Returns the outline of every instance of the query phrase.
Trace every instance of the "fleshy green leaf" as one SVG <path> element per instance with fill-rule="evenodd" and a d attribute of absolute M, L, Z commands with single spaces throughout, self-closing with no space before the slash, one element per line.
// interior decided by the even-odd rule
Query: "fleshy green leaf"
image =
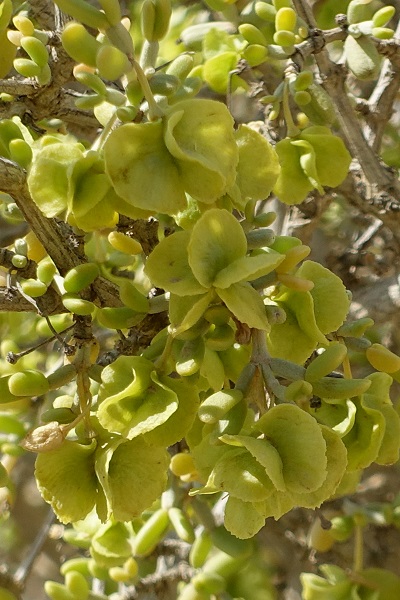
<path fill-rule="evenodd" d="M 178 296 L 171 293 L 169 305 L 169 316 L 174 335 L 176 335 L 185 331 L 195 325 L 203 315 L 214 296 L 214 292 L 211 290 L 205 294 L 202 294 L 194 296 Z"/>
<path fill-rule="evenodd" d="M 245 502 L 237 498 L 230 496 L 225 507 L 225 512 L 224 523 L 227 530 L 240 539 L 246 539 L 251 538 L 265 525 L 265 518 L 263 512 L 257 510 L 257 505 L 261 510 L 264 505 L 263 503 Z"/>
<path fill-rule="evenodd" d="M 321 430 L 326 443 L 327 451 L 326 450 L 327 460 L 327 474 L 325 479 L 321 486 L 316 490 L 306 493 L 300 494 L 292 493 L 291 497 L 296 505 L 308 508 L 314 508 L 319 507 L 322 503 L 333 495 L 339 484 L 346 470 L 347 462 L 347 451 L 345 446 L 338 435 L 332 431 L 329 427 L 322 426 Z"/>
<path fill-rule="evenodd" d="M 94 461 L 95 442 L 86 446 L 66 439 L 59 448 L 39 455 L 36 460 L 35 473 L 39 491 L 46 502 L 50 503 L 59 520 L 63 523 L 73 522 L 85 518 L 95 504 L 98 484 L 95 472 Z"/>
<path fill-rule="evenodd" d="M 187 247 L 190 236 L 190 233 L 185 231 L 179 231 L 163 239 L 155 248 L 147 259 L 145 267 L 145 272 L 154 285 L 169 291 L 179 296 L 196 295 L 206 293 L 207 289 L 195 279 L 188 262 Z"/>
<path fill-rule="evenodd" d="M 72 198 L 74 191 L 74 181 L 72 177 L 73 168 L 76 163 L 83 160 L 84 155 L 80 144 L 73 144 L 55 143 L 44 147 L 34 158 L 28 178 L 28 185 L 31 196 L 42 212 L 49 218 L 54 217 L 65 211 L 69 202 Z"/>
<path fill-rule="evenodd" d="M 267 344 L 270 354 L 274 357 L 280 358 L 291 361 L 298 364 L 303 364 L 306 359 L 310 357 L 317 345 L 317 341 L 307 334 L 307 332 L 302 330 L 297 320 L 295 313 L 284 303 L 277 303 L 285 310 L 286 316 L 286 320 L 281 324 L 273 324 L 270 331 L 267 335 Z"/>
<path fill-rule="evenodd" d="M 304 278 L 313 282 L 314 286 L 310 293 L 314 303 L 314 311 L 316 324 L 322 333 L 326 334 L 337 330 L 344 322 L 350 307 L 350 300 L 347 294 L 346 289 L 339 277 L 323 266 L 313 261 L 306 260 L 296 272 L 296 276 Z"/>
<path fill-rule="evenodd" d="M 277 253 L 262 253 L 254 256 L 247 256 L 239 258 L 230 264 L 218 273 L 214 281 L 215 287 L 224 289 L 235 283 L 242 281 L 251 281 L 272 272 L 284 259 L 284 255 Z"/>
<path fill-rule="evenodd" d="M 354 426 L 347 435 L 342 438 L 348 453 L 348 470 L 353 471 L 368 467 L 377 458 L 382 443 L 385 430 L 385 419 L 380 411 L 370 408 L 366 405 L 362 398 L 354 398 L 353 401 L 356 407 L 356 416 Z"/>
<path fill-rule="evenodd" d="M 262 432 L 279 453 L 283 467 L 283 478 L 288 492 L 302 493 L 316 490 L 322 485 L 326 477 L 327 460 L 326 455 L 326 443 L 322 434 L 321 429 L 315 419 L 295 405 L 283 404 L 273 407 L 259 419 L 254 428 Z M 314 459 L 318 455 L 318 462 Z"/>
<path fill-rule="evenodd" d="M 265 470 L 247 450 L 239 449 L 231 449 L 216 464 L 210 476 L 207 486 L 213 486 L 219 491 L 223 491 L 227 492 L 234 497 L 247 502 L 261 501 L 267 498 L 272 492 L 274 488 L 272 482 L 266 474 Z"/>
<path fill-rule="evenodd" d="M 129 543 L 129 533 L 126 527 L 123 523 L 113 523 L 111 522 L 101 526 L 92 538 L 90 551 L 98 564 L 107 568 L 120 565 L 132 554 L 132 549 Z"/>
<path fill-rule="evenodd" d="M 307 140 L 313 147 L 315 154 L 316 169 L 320 183 L 324 186 L 336 187 L 341 184 L 348 174 L 348 170 L 351 162 L 351 156 L 346 147 L 342 139 L 332 134 L 327 128 L 317 127 L 310 127 L 302 131 L 300 136 L 303 140 Z"/>
<path fill-rule="evenodd" d="M 117 401 L 128 396 L 136 397 L 142 395 L 147 389 L 151 383 L 150 374 L 154 369 L 153 363 L 142 357 L 130 357 L 120 355 L 114 362 L 103 369 L 101 377 L 102 381 L 99 389 L 98 396 L 99 402 L 110 400 Z"/>
<path fill-rule="evenodd" d="M 235 134 L 236 142 L 239 149 L 239 163 L 237 169 L 236 182 L 244 199 L 261 200 L 267 198 L 271 192 L 274 185 L 277 180 L 280 170 L 279 160 L 276 152 L 269 142 L 258 132 L 246 125 L 240 125 Z M 257 160 L 257 169 L 253 168 L 255 159 Z"/>
<path fill-rule="evenodd" d="M 249 327 L 269 331 L 270 327 L 266 314 L 265 308 L 260 295 L 248 282 L 240 282 L 232 285 L 226 289 L 215 289 L 221 299 L 240 322 L 247 324 Z"/>
<path fill-rule="evenodd" d="M 374 373 L 366 377 L 372 381 L 372 383 L 369 389 L 363 396 L 363 403 L 365 407 L 372 408 L 381 412 L 385 420 L 385 430 L 378 455 L 374 460 L 379 464 L 393 464 L 397 462 L 399 458 L 400 434 L 400 418 L 391 401 L 389 393 L 393 379 L 385 373 Z"/>
<path fill-rule="evenodd" d="M 290 205 L 300 203 L 306 198 L 308 194 L 313 188 L 313 186 L 304 172 L 300 164 L 300 153 L 298 148 L 292 144 L 290 139 L 287 138 L 278 142 L 275 148 L 279 158 L 279 162 L 281 167 L 281 171 L 275 184 L 273 190 L 277 197 L 283 202 Z"/>
<path fill-rule="evenodd" d="M 104 146 L 105 168 L 117 194 L 126 202 L 140 209 L 169 214 L 173 214 L 184 208 L 186 200 L 180 175 L 173 159 L 165 146 L 163 138 L 163 125 L 161 121 L 138 124 L 130 123 L 123 125 L 111 133 Z"/>
<path fill-rule="evenodd" d="M 205 287 L 211 287 L 219 272 L 238 259 L 244 257 L 247 251 L 247 243 L 245 235 L 241 226 L 235 217 L 225 209 L 211 209 L 206 211 L 193 227 L 188 247 L 188 262 L 196 279 Z"/>
<path fill-rule="evenodd" d="M 148 388 L 139 394 L 129 394 L 105 399 L 100 405 L 98 411 L 98 417 L 101 425 L 107 430 L 113 433 L 119 433 L 125 437 L 131 439 L 150 431 L 163 424 L 178 409 L 178 402 L 176 394 L 168 387 L 158 379 L 157 375 L 154 370 L 150 375 L 151 382 Z"/>
<path fill-rule="evenodd" d="M 222 103 L 206 99 L 190 99 L 179 102 L 170 109 L 166 118 L 164 134 L 165 143 L 169 151 L 177 161 L 181 179 L 184 189 L 194 198 L 202 202 L 211 203 L 224 194 L 233 184 L 235 179 L 238 160 L 238 150 L 235 142 L 233 130 L 233 120 L 226 106 Z"/>
<path fill-rule="evenodd" d="M 194 386 L 181 379 L 174 379 L 170 377 L 160 377 L 160 382 L 175 393 L 178 399 L 178 408 L 165 422 L 152 430 L 144 434 L 144 439 L 149 445 L 162 446 L 168 447 L 180 441 L 192 427 L 200 401 L 198 393 Z"/>
<path fill-rule="evenodd" d="M 280 294 L 276 299 L 280 304 L 281 302 L 286 312 L 286 307 L 289 307 L 296 317 L 297 323 L 305 334 L 310 338 L 321 344 L 327 344 L 327 341 L 325 337 L 318 326 L 316 319 L 316 310 L 314 304 L 313 297 L 310 292 L 300 292 L 282 286 L 282 290 Z"/>
<path fill-rule="evenodd" d="M 148 446 L 142 437 L 120 444 L 114 452 L 109 465 L 108 479 L 109 498 L 115 520 L 128 521 L 138 516 L 158 498 L 165 489 L 167 482 L 167 471 L 169 463 L 169 454 L 165 449 L 157 446 Z"/>
<path fill-rule="evenodd" d="M 221 437 L 222 442 L 231 439 L 239 443 L 250 452 L 253 457 L 264 467 L 268 476 L 271 480 L 273 484 L 278 491 L 285 491 L 286 487 L 282 471 L 282 460 L 276 448 L 265 439 L 258 439 L 248 436 L 239 435 L 233 436 L 226 436 Z"/>
<path fill-rule="evenodd" d="M 227 52 L 222 52 L 206 60 L 203 66 L 202 76 L 204 80 L 213 91 L 220 94 L 227 94 L 229 84 L 231 77 L 231 73 L 237 65 L 239 57 L 238 53 L 234 51 L 225 51 Z"/>

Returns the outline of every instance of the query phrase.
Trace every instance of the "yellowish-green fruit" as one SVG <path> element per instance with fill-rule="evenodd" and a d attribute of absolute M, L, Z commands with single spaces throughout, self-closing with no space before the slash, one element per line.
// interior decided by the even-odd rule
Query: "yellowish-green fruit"
<path fill-rule="evenodd" d="M 389 374 L 394 373 L 400 369 L 400 357 L 395 354 L 385 347 L 378 343 L 374 343 L 366 351 L 366 356 L 371 365 L 378 371 L 385 372 Z"/>
<path fill-rule="evenodd" d="M 394 6 L 385 6 L 381 8 L 374 14 L 372 19 L 374 27 L 383 27 L 392 19 L 394 15 L 396 10 Z"/>
<path fill-rule="evenodd" d="M 24 36 L 21 40 L 21 46 L 27 53 L 32 60 L 41 67 L 44 67 L 48 62 L 49 55 L 47 50 L 44 44 L 40 40 L 33 36 Z"/>
<path fill-rule="evenodd" d="M 41 72 L 41 68 L 38 64 L 33 61 L 29 59 L 23 58 L 16 58 L 13 62 L 14 67 L 17 72 L 24 77 L 29 78 L 38 76 Z"/>
<path fill-rule="evenodd" d="M 255 25 L 248 23 L 242 23 L 238 28 L 240 33 L 249 44 L 254 44 L 267 45 L 267 41 L 264 35 Z"/>
<path fill-rule="evenodd" d="M 170 464 L 170 469 L 175 476 L 179 477 L 186 474 L 194 472 L 196 469 L 192 455 L 188 453 L 181 452 L 176 454 L 172 456 Z"/>
<path fill-rule="evenodd" d="M 98 51 L 96 57 L 96 66 L 102 78 L 111 81 L 115 81 L 131 70 L 132 66 L 127 56 L 116 47 L 109 45 L 103 45 Z"/>
<path fill-rule="evenodd" d="M 191 523 L 184 511 L 177 507 L 171 507 L 168 511 L 168 515 L 171 523 L 178 537 L 183 541 L 190 544 L 194 542 L 195 536 L 192 524 Z"/>
<path fill-rule="evenodd" d="M 8 386 L 11 393 L 15 396 L 37 396 L 45 394 L 49 391 L 49 384 L 47 379 L 42 372 L 35 370 L 26 370 L 11 375 L 8 381 Z"/>
<path fill-rule="evenodd" d="M 70 382 L 76 375 L 76 367 L 72 364 L 67 364 L 60 367 L 50 374 L 49 374 L 47 378 L 49 386 L 49 389 L 57 389 Z"/>
<path fill-rule="evenodd" d="M 95 29 L 106 30 L 110 25 L 105 14 L 84 0 L 57 0 L 56 3 L 61 10 L 83 24 Z"/>
<path fill-rule="evenodd" d="M 196 537 L 194 541 L 190 550 L 189 557 L 189 562 L 193 567 L 197 569 L 202 567 L 205 563 L 213 545 L 211 537 L 207 530 L 202 530 Z"/>
<path fill-rule="evenodd" d="M 12 21 L 15 27 L 21 32 L 23 36 L 32 36 L 34 33 L 34 25 L 32 21 L 27 17 L 21 14 L 18 14 L 13 17 Z"/>
<path fill-rule="evenodd" d="M 300 261 L 304 260 L 310 253 L 311 251 L 310 247 L 305 245 L 299 245 L 288 249 L 285 258 L 275 269 L 277 273 L 287 273 L 296 267 Z"/>
<path fill-rule="evenodd" d="M 38 264 L 36 273 L 37 277 L 40 281 L 46 285 L 49 285 L 53 280 L 55 274 L 56 274 L 57 270 L 51 258 L 47 256 Z"/>
<path fill-rule="evenodd" d="M 91 301 L 83 300 L 79 296 L 72 294 L 65 294 L 62 298 L 62 302 L 66 309 L 70 312 L 76 314 L 80 316 L 88 316 L 92 314 L 95 310 L 95 305 Z"/>
<path fill-rule="evenodd" d="M 108 238 L 109 243 L 111 244 L 113 248 L 123 253 L 130 255 L 136 255 L 142 253 L 143 249 L 140 243 L 135 239 L 121 232 L 117 231 L 113 231 L 109 233 Z"/>
<path fill-rule="evenodd" d="M 314 284 L 312 281 L 289 274 L 285 273 L 279 273 L 278 276 L 278 280 L 282 283 L 287 287 L 296 291 L 303 292 L 308 292 L 314 288 Z"/>
<path fill-rule="evenodd" d="M 32 279 L 21 280 L 21 286 L 23 293 L 33 298 L 39 297 L 43 295 L 47 290 L 47 286 L 42 282 L 38 280 Z"/>
<path fill-rule="evenodd" d="M 27 169 L 32 161 L 33 153 L 31 147 L 25 140 L 17 138 L 10 141 L 9 146 L 10 158 L 15 162 L 19 163 L 23 168 Z"/>
<path fill-rule="evenodd" d="M 291 31 L 283 30 L 279 30 L 274 34 L 273 39 L 275 43 L 276 44 L 285 48 L 287 47 L 291 47 L 296 43 L 296 39 L 295 34 Z"/>
<path fill-rule="evenodd" d="M 62 44 L 67 53 L 78 63 L 83 63 L 92 67 L 96 67 L 96 62 L 97 52 L 101 49 L 101 44 L 97 41 L 95 37 L 91 35 L 81 23 L 72 22 L 67 24 L 61 36 Z"/>
<path fill-rule="evenodd" d="M 99 276 L 99 269 L 96 263 L 88 262 L 90 263 L 84 263 L 73 268 L 65 275 L 64 284 L 65 291 L 68 293 L 76 294 L 91 284 Z"/>
<path fill-rule="evenodd" d="M 150 554 L 158 543 L 162 538 L 169 524 L 168 510 L 161 508 L 154 512 L 137 533 L 134 542 L 134 554 L 137 556 L 146 556 Z"/>
<path fill-rule="evenodd" d="M 334 343 L 326 349 L 314 359 L 309 364 L 306 369 L 305 376 L 305 381 L 312 382 L 326 376 L 339 367 L 347 356 L 347 349 L 344 343 Z M 400 367 L 400 358 L 399 360 L 399 369 Z"/>
<path fill-rule="evenodd" d="M 245 48 L 243 52 L 243 57 L 247 62 L 250 66 L 254 67 L 259 65 L 263 63 L 267 59 L 268 53 L 268 47 L 258 44 L 251 44 Z"/>
<path fill-rule="evenodd" d="M 89 593 L 89 585 L 87 580 L 81 572 L 77 571 L 68 571 L 65 576 L 65 583 L 68 590 L 74 598 L 81 600 L 87 600 Z"/>
<path fill-rule="evenodd" d="M 281 7 L 277 12 L 275 18 L 275 25 L 276 31 L 286 31 L 293 32 L 295 28 L 296 24 L 297 18 L 296 12 L 292 8 L 288 7 Z"/>
<path fill-rule="evenodd" d="M 261 2 L 256 2 L 255 7 L 255 12 L 257 16 L 261 18 L 261 19 L 270 23 L 274 23 L 276 15 L 276 9 L 270 4 L 266 2 L 260 1 Z"/>

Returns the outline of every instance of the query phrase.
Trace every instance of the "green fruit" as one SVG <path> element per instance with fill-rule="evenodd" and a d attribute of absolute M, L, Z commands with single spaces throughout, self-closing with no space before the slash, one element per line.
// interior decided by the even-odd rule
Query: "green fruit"
<path fill-rule="evenodd" d="M 81 23 L 71 22 L 65 26 L 61 36 L 62 44 L 69 56 L 79 63 L 83 63 L 91 67 L 96 67 L 96 60 L 97 54 L 101 47 L 101 44 L 87 30 Z"/>
<path fill-rule="evenodd" d="M 235 341 L 235 332 L 233 328 L 227 323 L 215 326 L 212 326 L 207 334 L 204 339 L 206 344 L 209 349 L 216 351 L 222 351 L 228 349 Z"/>
<path fill-rule="evenodd" d="M 30 58 L 40 67 L 44 67 L 48 63 L 49 55 L 47 50 L 44 44 L 40 40 L 35 37 L 31 36 L 24 36 L 21 40 L 21 44 L 22 48 L 26 51 Z"/>
<path fill-rule="evenodd" d="M 238 28 L 240 33 L 249 44 L 257 44 L 267 46 L 267 41 L 265 37 L 261 31 L 255 25 L 248 23 L 242 23 Z"/>
<path fill-rule="evenodd" d="M 64 287 L 66 292 L 69 293 L 76 294 L 91 284 L 99 274 L 99 269 L 97 264 L 89 262 L 76 266 L 67 273 L 64 278 Z"/>
<path fill-rule="evenodd" d="M 81 600 L 86 600 L 89 595 L 89 587 L 88 582 L 84 575 L 78 571 L 74 570 L 66 572 L 65 579 L 65 583 L 68 590 L 74 598 Z"/>
<path fill-rule="evenodd" d="M 35 298 L 42 296 L 47 290 L 47 286 L 41 281 L 33 279 L 27 279 L 21 281 L 21 287 L 23 292 L 30 297 Z"/>
<path fill-rule="evenodd" d="M 210 534 L 207 530 L 202 530 L 196 537 L 193 543 L 189 553 L 189 561 L 190 565 L 197 569 L 202 567 L 206 561 L 209 554 L 213 545 L 212 540 Z"/>
<path fill-rule="evenodd" d="M 396 11 L 395 6 L 384 6 L 375 13 L 372 18 L 374 28 L 380 27 L 384 27 L 393 17 Z"/>
<path fill-rule="evenodd" d="M 77 315 L 82 316 L 88 316 L 92 314 L 95 310 L 95 306 L 92 302 L 85 300 L 81 299 L 79 296 L 71 294 L 65 294 L 62 298 L 62 302 L 66 309 L 70 312 Z"/>
<path fill-rule="evenodd" d="M 327 348 L 313 360 L 309 364 L 306 369 L 305 376 L 305 381 L 312 382 L 324 377 L 339 367 L 342 363 L 347 355 L 347 349 L 345 345 L 340 343 L 336 343 Z M 400 358 L 399 360 L 399 369 L 400 367 Z"/>
<path fill-rule="evenodd" d="M 179 79 L 175 76 L 170 74 L 164 73 L 156 73 L 150 78 L 149 82 L 150 88 L 153 93 L 159 95 L 170 96 L 176 92 L 181 83 Z"/>
<path fill-rule="evenodd" d="M 105 14 L 84 0 L 57 0 L 56 4 L 62 11 L 71 16 L 77 21 L 79 21 L 84 24 L 95 29 L 106 30 L 110 25 Z"/>
<path fill-rule="evenodd" d="M 234 389 L 226 389 L 215 393 L 205 399 L 199 408 L 198 413 L 200 420 L 205 423 L 212 424 L 223 418 L 232 408 L 242 400 L 243 394 L 240 390 Z"/>
<path fill-rule="evenodd" d="M 41 72 L 41 67 L 35 62 L 30 59 L 22 58 L 16 58 L 13 62 L 14 67 L 17 72 L 24 77 L 30 78 L 38 76 Z"/>
<path fill-rule="evenodd" d="M 102 78 L 111 81 L 115 81 L 131 70 L 132 70 L 132 65 L 127 56 L 116 47 L 109 45 L 103 45 L 98 51 L 96 57 L 96 66 Z"/>
<path fill-rule="evenodd" d="M 10 380 L 11 375 L 7 375 L 3 377 L 0 377 L 0 405 L 9 402 L 14 402 L 18 400 L 18 396 L 14 396 L 10 391 L 8 384 L 9 378 Z"/>
<path fill-rule="evenodd" d="M 19 163 L 23 168 L 28 168 L 32 160 L 33 154 L 32 150 L 29 144 L 25 140 L 19 139 L 14 139 L 10 141 L 9 147 L 10 157 L 14 162 Z"/>
<path fill-rule="evenodd" d="M 256 2 L 255 7 L 255 12 L 258 17 L 267 22 L 274 23 L 276 15 L 276 9 L 272 5 L 267 2 L 263 2 L 259 1 L 261 2 Z"/>
<path fill-rule="evenodd" d="M 366 356 L 371 365 L 378 371 L 389 373 L 389 374 L 394 373 L 400 369 L 400 357 L 395 354 L 380 344 L 374 342 L 366 351 Z"/>
<path fill-rule="evenodd" d="M 18 254 L 14 254 L 12 257 L 11 261 L 13 266 L 18 269 L 22 269 L 26 267 L 28 260 L 26 256 Z"/>
<path fill-rule="evenodd" d="M 293 8 L 287 7 L 281 7 L 277 12 L 275 18 L 275 25 L 276 31 L 284 31 L 293 32 L 296 25 L 297 17 L 296 13 Z"/>
<path fill-rule="evenodd" d="M 36 370 L 26 370 L 11 375 L 8 382 L 8 386 L 11 393 L 15 396 L 37 396 L 45 394 L 49 391 L 49 384 L 47 379 L 44 374 Z"/>
<path fill-rule="evenodd" d="M 168 510 L 161 508 L 154 512 L 137 533 L 134 542 L 134 552 L 135 556 L 147 556 L 152 552 L 157 544 L 162 538 L 169 524 Z"/>
<path fill-rule="evenodd" d="M 219 594 L 225 590 L 226 586 L 226 580 L 219 574 L 210 572 L 206 573 L 203 572 L 198 574 L 193 577 L 191 581 L 196 590 L 201 592 L 205 592 L 209 594 Z"/>
<path fill-rule="evenodd" d="M 72 364 L 67 364 L 60 367 L 52 373 L 48 375 L 47 379 L 49 386 L 49 390 L 57 389 L 70 382 L 74 378 L 76 377 L 76 367 Z"/>
<path fill-rule="evenodd" d="M 171 507 L 168 511 L 168 515 L 171 523 L 178 537 L 185 542 L 191 544 L 194 542 L 195 538 L 193 527 L 190 521 L 184 512 L 179 508 L 175 507 Z"/>
<path fill-rule="evenodd" d="M 50 257 L 46 257 L 39 262 L 36 273 L 37 277 L 41 282 L 47 286 L 52 282 L 55 274 L 56 274 L 57 270 L 53 262 Z"/>
<path fill-rule="evenodd" d="M 291 31 L 283 30 L 279 30 L 274 34 L 273 39 L 275 43 L 276 44 L 285 48 L 291 48 L 296 43 L 296 39 L 295 34 Z"/>

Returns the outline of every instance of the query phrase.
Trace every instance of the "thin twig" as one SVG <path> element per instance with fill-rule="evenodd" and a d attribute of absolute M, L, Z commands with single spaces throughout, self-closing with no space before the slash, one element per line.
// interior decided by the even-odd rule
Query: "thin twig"
<path fill-rule="evenodd" d="M 55 516 L 51 508 L 50 509 L 45 520 L 42 525 L 27 554 L 18 568 L 13 577 L 14 583 L 22 590 L 29 575 L 33 565 L 41 550 L 47 538 L 50 528 L 55 520 Z"/>

